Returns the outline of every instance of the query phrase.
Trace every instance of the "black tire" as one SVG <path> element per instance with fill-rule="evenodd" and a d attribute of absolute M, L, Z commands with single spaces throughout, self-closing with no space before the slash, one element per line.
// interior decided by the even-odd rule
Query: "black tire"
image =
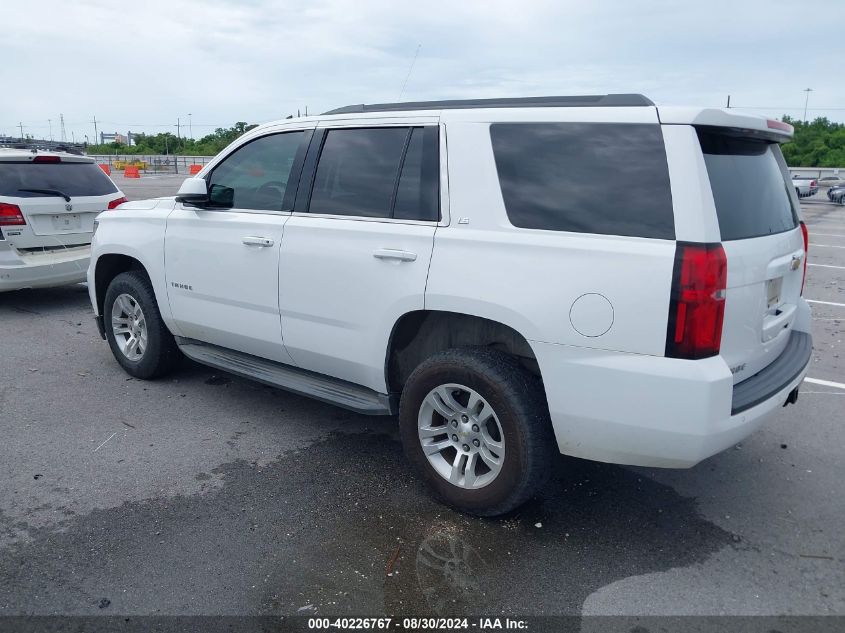
<path fill-rule="evenodd" d="M 528 500 L 546 480 L 557 452 L 543 387 L 540 380 L 525 369 L 511 356 L 489 348 L 457 348 L 435 354 L 420 364 L 408 379 L 401 397 L 399 418 L 401 438 L 406 456 L 412 465 L 427 481 L 441 500 L 457 510 L 481 516 L 495 516 L 510 512 Z M 495 411 L 505 439 L 505 454 L 499 474 L 485 486 L 473 489 L 462 488 L 451 483 L 432 466 L 422 448 L 418 433 L 419 412 L 425 398 L 435 387 L 452 383 L 469 387 L 483 397 Z"/>
<path fill-rule="evenodd" d="M 140 271 L 128 271 L 118 275 L 110 282 L 105 295 L 103 310 L 106 338 L 114 356 L 127 373 L 134 377 L 142 379 L 154 379 L 165 375 L 173 369 L 179 357 L 179 352 L 173 337 L 162 320 L 151 283 L 147 275 Z M 140 305 L 146 323 L 147 337 L 147 345 L 139 359 L 133 361 L 123 353 L 117 343 L 111 323 L 112 309 L 117 298 L 123 294 L 128 294 Z"/>

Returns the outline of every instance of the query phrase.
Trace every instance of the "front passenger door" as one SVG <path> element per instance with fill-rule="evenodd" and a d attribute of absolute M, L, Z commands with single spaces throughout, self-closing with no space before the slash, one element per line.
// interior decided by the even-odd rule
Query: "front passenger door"
<path fill-rule="evenodd" d="M 290 213 L 302 164 L 311 134 L 311 129 L 268 134 L 245 143 L 218 164 L 207 178 L 211 203 L 204 209 L 178 203 L 168 219 L 165 242 L 166 276 L 169 303 L 179 332 L 183 336 L 285 363 L 292 362 L 283 345 L 278 301 L 279 255 L 285 223 Z"/>

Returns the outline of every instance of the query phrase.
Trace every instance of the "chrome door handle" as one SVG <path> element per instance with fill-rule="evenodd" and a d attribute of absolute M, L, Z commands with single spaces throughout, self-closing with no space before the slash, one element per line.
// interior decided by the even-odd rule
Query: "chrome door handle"
<path fill-rule="evenodd" d="M 387 260 L 410 261 L 415 261 L 417 257 L 417 254 L 412 252 L 402 250 L 381 248 L 383 249 L 377 249 L 373 252 L 373 256 L 378 259 Z"/>
<path fill-rule="evenodd" d="M 242 242 L 244 245 L 264 247 L 268 247 L 274 245 L 274 240 L 269 238 L 254 236 L 246 236 L 242 238 Z"/>

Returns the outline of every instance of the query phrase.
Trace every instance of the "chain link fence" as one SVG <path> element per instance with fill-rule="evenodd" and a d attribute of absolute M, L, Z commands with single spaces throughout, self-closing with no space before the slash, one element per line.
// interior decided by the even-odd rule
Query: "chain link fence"
<path fill-rule="evenodd" d="M 182 174 L 189 175 L 191 165 L 199 165 L 203 166 L 214 158 L 213 156 L 151 155 L 100 155 L 90 154 L 89 156 L 101 164 L 108 165 L 111 171 L 121 171 L 128 166 L 137 166 L 139 171 L 149 174 Z"/>

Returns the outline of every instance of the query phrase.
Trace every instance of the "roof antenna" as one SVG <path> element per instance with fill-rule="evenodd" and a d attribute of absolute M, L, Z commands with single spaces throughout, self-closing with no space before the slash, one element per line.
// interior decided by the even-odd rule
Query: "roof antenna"
<path fill-rule="evenodd" d="M 401 101 L 401 99 L 405 91 L 406 86 L 418 56 L 418 54 L 421 48 L 421 44 L 418 44 L 415 54 L 411 63 L 398 98 L 397 101 Z"/>

